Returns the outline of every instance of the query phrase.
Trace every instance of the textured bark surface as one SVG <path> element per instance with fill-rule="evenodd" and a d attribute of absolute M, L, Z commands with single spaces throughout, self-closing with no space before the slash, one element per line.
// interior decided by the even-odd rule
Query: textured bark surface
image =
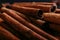
<path fill-rule="evenodd" d="M 2 8 L 1 6 L 0 13 L 0 40 L 60 40 L 60 15 L 59 12 L 60 14 L 60 9 L 58 9 L 56 8 L 55 12 L 52 12 L 48 9 L 50 9 L 52 5 L 56 7 L 57 7 L 56 4 L 57 3 L 49 2 L 21 2 L 12 4 L 6 3 L 2 4 L 3 6 Z M 39 8 L 40 6 L 40 9 L 35 8 L 38 7 Z M 51 10 L 53 11 L 52 8 Z M 28 6 L 30 7 L 27 7 Z"/>

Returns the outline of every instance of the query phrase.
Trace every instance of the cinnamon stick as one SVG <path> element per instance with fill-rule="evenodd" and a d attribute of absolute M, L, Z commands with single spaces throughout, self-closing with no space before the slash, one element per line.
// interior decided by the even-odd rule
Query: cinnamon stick
<path fill-rule="evenodd" d="M 15 29 L 20 32 L 26 34 L 24 35 L 28 35 L 35 38 L 36 39 L 41 40 L 45 40 L 47 39 L 38 34 L 33 31 L 22 24 L 7 14 L 6 13 L 2 13 L 1 15 L 0 13 L 1 18 L 10 23 L 13 25 L 17 26 L 16 27 L 12 27 Z"/>
<path fill-rule="evenodd" d="M 57 7 L 52 5 L 42 5 L 41 3 L 40 5 L 31 5 L 31 4 L 29 5 L 29 4 L 27 4 L 26 5 L 24 4 L 24 5 L 22 5 L 22 8 L 24 6 L 24 7 L 37 8 L 37 9 L 40 9 L 43 10 L 43 12 L 55 12 L 55 11 Z M 16 8 L 14 8 L 16 10 L 17 6 L 21 7 L 21 6 L 18 5 L 12 5 L 12 7 L 9 7 L 13 9 L 14 6 L 16 7 Z"/>
<path fill-rule="evenodd" d="M 44 37 L 54 40 L 56 39 L 53 37 L 52 37 L 41 29 L 32 24 L 21 17 L 16 14 L 14 13 L 16 12 L 10 13 L 13 11 L 10 12 L 7 10 L 6 9 L 7 13 L 8 14 L 20 22 L 25 25 L 29 28 L 36 32 L 37 33 L 44 36 Z M 27 24 L 28 24 L 28 25 L 27 26 Z"/>
<path fill-rule="evenodd" d="M 5 37 L 6 40 L 21 40 L 15 36 L 11 33 L 2 27 L 0 25 L 0 34 L 4 36 L 2 37 Z"/>
<path fill-rule="evenodd" d="M 48 21 L 53 23 L 60 24 L 60 14 L 52 13 L 45 13 L 43 14 L 41 19 Z"/>

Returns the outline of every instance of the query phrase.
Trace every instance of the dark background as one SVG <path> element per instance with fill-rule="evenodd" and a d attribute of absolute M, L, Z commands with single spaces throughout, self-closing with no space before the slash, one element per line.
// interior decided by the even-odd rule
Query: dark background
<path fill-rule="evenodd" d="M 3 2 L 13 2 L 11 1 L 18 2 L 27 2 L 25 1 L 30 2 L 36 1 L 39 2 L 37 1 L 44 2 L 51 2 L 51 0 L 0 0 Z"/>

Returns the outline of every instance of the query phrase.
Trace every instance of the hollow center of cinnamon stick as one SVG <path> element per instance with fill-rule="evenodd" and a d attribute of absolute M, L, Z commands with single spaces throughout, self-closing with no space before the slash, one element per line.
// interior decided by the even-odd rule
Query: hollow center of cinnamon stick
<path fill-rule="evenodd" d="M 54 6 L 51 8 L 51 12 L 54 12 L 56 8 L 56 6 Z"/>
<path fill-rule="evenodd" d="M 39 16 L 37 17 L 41 17 L 43 13 L 43 11 L 41 10 L 39 10 L 37 15 Z"/>

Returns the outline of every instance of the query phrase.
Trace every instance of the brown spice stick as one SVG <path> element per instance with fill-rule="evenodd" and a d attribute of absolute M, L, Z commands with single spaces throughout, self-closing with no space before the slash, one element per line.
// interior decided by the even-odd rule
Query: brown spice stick
<path fill-rule="evenodd" d="M 60 13 L 60 9 L 56 9 L 55 13 Z"/>
<path fill-rule="evenodd" d="M 40 4 L 45 5 L 51 5 L 56 6 L 56 3 L 48 2 L 22 2 L 16 3 L 16 2 L 11 5 L 17 5 L 21 6 L 28 5 L 42 5 Z"/>
<path fill-rule="evenodd" d="M 0 25 L 0 34 L 4 36 L 7 40 L 21 40 L 15 36 L 11 33 L 2 27 Z"/>
<path fill-rule="evenodd" d="M 60 25 L 58 24 L 50 23 L 49 25 L 49 29 L 50 28 L 58 32 L 60 32 Z M 30 18 L 33 22 L 41 26 L 42 26 L 47 22 L 39 19 Z"/>
<path fill-rule="evenodd" d="M 10 13 L 10 12 L 12 13 L 15 12 L 18 15 L 25 19 L 25 20 L 30 20 L 27 18 L 27 16 L 24 15 L 25 15 L 16 11 L 6 8 L 5 7 L 1 8 L 1 11 L 5 11 L 6 13 Z M 10 11 L 7 11 L 7 10 L 10 10 Z M 13 12 L 11 12 L 11 11 L 13 11 Z"/>
<path fill-rule="evenodd" d="M 35 8 L 23 7 L 19 6 L 15 6 L 9 5 L 10 6 L 6 6 L 6 7 L 17 11 L 26 15 L 37 17 L 41 17 L 39 16 L 43 14 L 43 11 L 39 9 Z"/>
<path fill-rule="evenodd" d="M 47 40 L 47 39 L 36 33 L 22 24 L 20 23 L 16 20 L 7 14 L 6 13 L 2 13 L 1 15 L 0 13 L 1 18 L 10 23 L 13 25 L 17 26 L 16 27 L 12 27 L 15 29 L 20 32 L 27 34 L 25 35 L 31 35 L 29 36 L 34 37 L 40 40 Z"/>
<path fill-rule="evenodd" d="M 39 34 L 43 35 L 44 37 L 48 37 L 50 39 L 55 40 L 55 38 L 50 36 L 49 34 L 45 32 L 41 29 L 40 29 L 29 22 L 28 22 L 21 17 L 16 14 L 15 13 L 15 12 L 12 13 L 7 10 L 7 14 L 8 14 L 16 19 L 17 20 L 31 29 Z M 10 13 L 8 13 L 8 12 L 9 12 Z M 27 26 L 27 24 L 28 24 L 28 25 Z"/>
<path fill-rule="evenodd" d="M 43 14 L 41 19 L 48 21 L 53 23 L 60 24 L 60 14 L 52 13 L 45 13 Z"/>
<path fill-rule="evenodd" d="M 37 8 L 37 9 L 40 9 L 43 10 L 43 12 L 55 12 L 56 9 L 56 6 L 52 6 L 52 5 L 42 5 L 41 3 L 40 5 L 29 5 L 28 3 L 27 5 L 24 5 L 24 7 Z M 14 9 L 14 10 L 17 10 L 16 8 L 22 7 L 18 5 L 13 5 L 10 8 Z M 23 6 L 22 6 L 23 7 Z M 14 8 L 13 8 L 14 7 Z"/>

